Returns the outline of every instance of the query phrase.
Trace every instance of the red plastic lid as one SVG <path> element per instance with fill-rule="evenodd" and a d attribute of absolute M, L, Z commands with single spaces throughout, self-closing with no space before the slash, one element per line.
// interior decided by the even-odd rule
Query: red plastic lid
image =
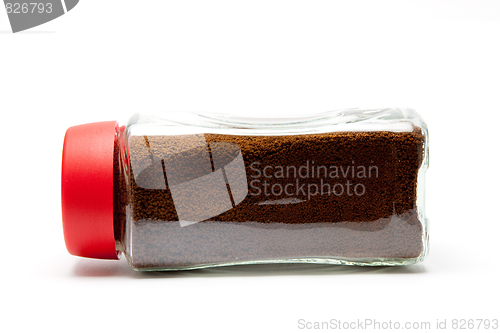
<path fill-rule="evenodd" d="M 103 259 L 119 259 L 115 246 L 113 222 L 113 173 L 114 143 L 118 125 L 116 121 L 111 121 L 80 125 L 69 128 L 66 133 L 64 143 L 62 165 L 62 212 L 64 235 L 67 249 L 71 254 L 84 257 Z"/>

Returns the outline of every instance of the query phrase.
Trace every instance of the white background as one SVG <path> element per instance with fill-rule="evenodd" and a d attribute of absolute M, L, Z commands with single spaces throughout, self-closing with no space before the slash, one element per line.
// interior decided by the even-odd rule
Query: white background
<path fill-rule="evenodd" d="M 1 295 L 0 330 L 7 332 L 94 332 L 177 332 L 184 331 L 275 332 L 307 331 L 298 329 L 298 320 L 315 321 L 371 319 L 382 321 L 415 322 L 445 320 L 450 331 L 453 319 L 499 319 L 499 170 L 498 147 L 500 68 L 500 2 L 490 1 L 178 1 L 82 0 L 71 12 L 51 22 L 20 34 L 11 34 L 6 13 L 0 10 L 0 137 L 1 213 Z M 286 115 L 356 107 L 413 107 L 422 114 L 430 129 L 430 167 L 427 180 L 427 214 L 430 219 L 431 248 L 428 259 L 421 264 L 399 268 L 367 268 L 324 266 L 275 266 L 226 268 L 174 273 L 141 273 L 131 270 L 125 261 L 102 261 L 73 257 L 67 253 L 63 239 L 60 206 L 60 168 L 63 137 L 68 126 L 104 120 L 126 119 L 134 113 L 166 110 L 185 111 L 216 111 L 248 115 Z"/>

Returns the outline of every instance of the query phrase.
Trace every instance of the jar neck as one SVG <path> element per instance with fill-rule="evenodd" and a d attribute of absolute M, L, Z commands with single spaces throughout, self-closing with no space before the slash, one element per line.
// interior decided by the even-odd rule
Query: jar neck
<path fill-rule="evenodd" d="M 126 223 L 127 218 L 126 209 L 129 200 L 128 189 L 128 151 L 126 143 L 126 130 L 125 126 L 119 126 L 115 137 L 114 148 L 113 171 L 113 214 L 114 234 L 116 250 L 119 252 L 125 252 L 125 245 Z"/>

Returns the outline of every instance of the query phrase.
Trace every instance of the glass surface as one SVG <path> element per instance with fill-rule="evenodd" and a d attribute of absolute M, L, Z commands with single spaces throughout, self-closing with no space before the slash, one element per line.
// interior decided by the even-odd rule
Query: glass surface
<path fill-rule="evenodd" d="M 366 265 L 404 265 L 421 261 L 426 256 L 428 239 L 424 205 L 424 178 L 428 163 L 428 136 L 425 124 L 415 111 L 407 109 L 388 109 L 366 110 L 352 109 L 286 119 L 264 119 L 238 118 L 215 114 L 166 113 L 159 116 L 134 115 L 121 136 L 121 160 L 127 199 L 123 205 L 125 230 L 121 247 L 133 268 L 140 270 L 175 270 L 238 264 L 296 262 Z"/>

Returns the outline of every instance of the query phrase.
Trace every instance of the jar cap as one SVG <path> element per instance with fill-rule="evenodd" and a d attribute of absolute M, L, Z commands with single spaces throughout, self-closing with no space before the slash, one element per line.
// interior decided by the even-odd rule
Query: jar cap
<path fill-rule="evenodd" d="M 78 256 L 101 259 L 118 259 L 118 254 L 115 247 L 113 220 L 113 176 L 114 144 L 119 124 L 115 121 L 86 124 L 72 127 L 67 130 L 64 141 L 62 164 L 62 173 L 61 194 L 63 227 L 66 246 L 69 253 Z"/>

